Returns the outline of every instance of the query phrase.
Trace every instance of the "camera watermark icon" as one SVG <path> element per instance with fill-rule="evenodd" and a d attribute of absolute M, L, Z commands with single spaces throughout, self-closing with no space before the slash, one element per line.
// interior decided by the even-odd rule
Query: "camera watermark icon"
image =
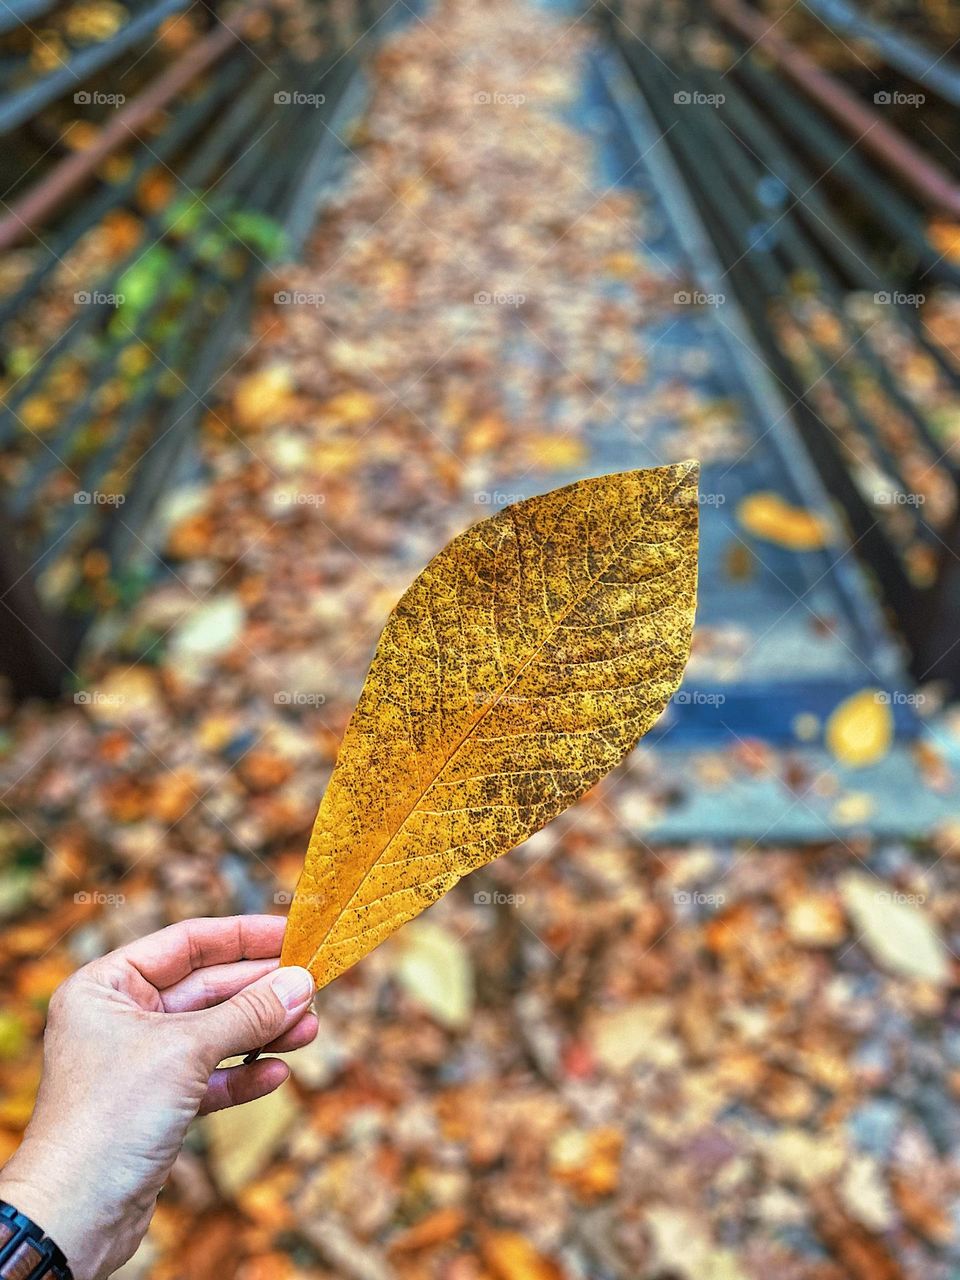
<path fill-rule="evenodd" d="M 919 493 L 898 491 L 900 490 L 878 490 L 872 495 L 876 505 L 911 506 L 917 507 L 923 505 L 926 501 L 926 495 Z"/>
<path fill-rule="evenodd" d="M 321 307 L 326 302 L 324 293 L 299 290 L 282 290 L 274 293 L 273 300 L 276 305 Z"/>
<path fill-rule="evenodd" d="M 911 293 L 895 290 L 875 292 L 874 297 L 874 303 L 878 305 L 889 305 L 908 306 L 917 309 L 923 306 L 926 301 L 926 295 L 922 293 Z"/>
<path fill-rule="evenodd" d="M 681 689 L 674 696 L 673 702 L 682 705 L 690 705 L 719 707 L 726 703 L 726 695 L 720 693 Z"/>
<path fill-rule="evenodd" d="M 107 693 L 94 689 L 92 690 L 81 690 L 74 693 L 73 700 L 76 705 L 87 706 L 101 706 L 118 707 L 124 704 L 126 700 L 125 695 L 118 693 Z"/>
<path fill-rule="evenodd" d="M 875 899 L 879 905 L 897 905 L 917 907 L 922 906 L 927 900 L 926 895 L 922 894 L 905 893 L 894 890 L 876 892 Z"/>
<path fill-rule="evenodd" d="M 73 499 L 74 505 L 109 506 L 122 506 L 126 500 L 126 495 L 120 493 L 106 492 L 97 490 L 91 491 L 82 490 L 74 492 Z"/>
<path fill-rule="evenodd" d="M 472 96 L 472 102 L 476 105 L 493 105 L 522 106 L 526 101 L 526 95 L 521 93 L 508 93 L 497 91 L 477 91 Z"/>
<path fill-rule="evenodd" d="M 677 90 L 672 97 L 675 105 L 693 105 L 717 107 L 723 105 L 726 101 L 726 95 L 722 93 L 705 93 L 693 90 Z"/>
<path fill-rule="evenodd" d="M 325 505 L 325 494 L 312 492 L 286 489 L 274 494 L 274 503 L 279 506 L 308 506 L 317 507 Z"/>
<path fill-rule="evenodd" d="M 74 902 L 79 905 L 94 905 L 116 907 L 122 906 L 126 901 L 126 897 L 123 893 L 105 892 L 96 890 L 80 891 L 74 894 Z"/>
<path fill-rule="evenodd" d="M 722 906 L 726 901 L 726 895 L 722 893 L 705 893 L 694 891 L 686 891 L 680 890 L 672 893 L 672 900 L 676 905 L 687 906 L 691 905 L 702 906 Z"/>
<path fill-rule="evenodd" d="M 127 100 L 125 94 L 115 93 L 104 93 L 100 91 L 92 91 L 80 90 L 73 95 L 73 102 L 77 105 L 100 105 L 118 107 L 124 104 Z"/>
<path fill-rule="evenodd" d="M 121 293 L 109 293 L 97 290 L 82 290 L 74 293 L 73 300 L 75 305 L 90 305 L 119 307 L 123 305 L 126 300 L 125 295 Z"/>
<path fill-rule="evenodd" d="M 877 705 L 921 707 L 927 700 L 927 695 L 917 691 L 907 692 L 896 690 L 890 691 L 877 691 L 873 698 Z"/>
<path fill-rule="evenodd" d="M 526 301 L 526 294 L 500 291 L 481 291 L 474 294 L 473 301 L 475 305 L 491 305 L 518 308 L 524 305 Z"/>
<path fill-rule="evenodd" d="M 494 506 L 499 507 L 513 504 L 522 500 L 524 495 L 520 493 L 510 493 L 497 490 L 485 490 L 474 492 L 474 502 L 479 505 Z"/>
<path fill-rule="evenodd" d="M 674 304 L 679 305 L 710 306 L 717 307 L 724 305 L 726 301 L 726 295 L 722 293 L 707 293 L 697 290 L 679 290 L 674 295 Z"/>
<path fill-rule="evenodd" d="M 285 706 L 301 706 L 318 707 L 325 704 L 326 698 L 323 693 L 295 690 L 279 690 L 274 695 L 274 704 Z"/>
<path fill-rule="evenodd" d="M 311 93 L 306 93 L 296 90 L 291 91 L 278 91 L 273 96 L 273 100 L 276 105 L 288 105 L 318 107 L 325 104 L 326 98 L 325 94 Z"/>
<path fill-rule="evenodd" d="M 886 106 L 890 105 L 899 106 L 922 106 L 926 101 L 926 95 L 922 93 L 907 93 L 896 90 L 892 91 L 882 90 L 876 92 L 873 96 L 874 105 Z"/>
<path fill-rule="evenodd" d="M 478 891 L 473 896 L 473 900 L 476 905 L 487 906 L 521 906 L 526 900 L 526 895 L 517 893 L 507 893 L 497 890 L 491 891 Z"/>

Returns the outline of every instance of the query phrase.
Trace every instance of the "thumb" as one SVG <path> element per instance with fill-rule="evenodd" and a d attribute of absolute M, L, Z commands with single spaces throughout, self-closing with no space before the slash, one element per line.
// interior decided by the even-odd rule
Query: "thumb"
<path fill-rule="evenodd" d="M 194 1015 L 199 1021 L 203 1046 L 211 1055 L 214 1065 L 224 1058 L 265 1046 L 299 1021 L 317 991 L 312 975 L 304 968 L 290 966 L 281 968 L 251 984 L 229 1000 Z"/>

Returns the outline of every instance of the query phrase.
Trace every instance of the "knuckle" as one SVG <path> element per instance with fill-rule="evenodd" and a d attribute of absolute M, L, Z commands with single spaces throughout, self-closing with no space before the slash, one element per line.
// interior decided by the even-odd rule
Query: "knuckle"
<path fill-rule="evenodd" d="M 47 1024 L 60 1025 L 68 1015 L 74 1003 L 78 984 L 77 975 L 72 975 L 59 985 L 54 991 L 49 1001 L 47 1009 Z"/>
<path fill-rule="evenodd" d="M 264 1029 L 272 1027 L 277 1021 L 277 1012 L 276 1003 L 270 993 L 263 990 L 254 989 L 244 992 L 237 1002 L 238 1015 L 244 1023 L 244 1030 L 249 1031 L 253 1037 L 263 1033 Z"/>

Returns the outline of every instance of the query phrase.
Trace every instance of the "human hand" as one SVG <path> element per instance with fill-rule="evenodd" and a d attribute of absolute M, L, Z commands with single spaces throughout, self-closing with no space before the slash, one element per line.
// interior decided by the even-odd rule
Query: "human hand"
<path fill-rule="evenodd" d="M 268 1051 L 290 1051 L 311 1042 L 319 1025 L 309 1006 L 316 988 L 306 969 L 277 966 L 285 921 L 272 915 L 188 920 L 142 938 L 81 968 L 53 993 L 44 1041 L 43 1071 L 35 1109 L 21 1146 L 0 1173 L 0 1196 L 36 1222 L 64 1250 L 76 1280 L 102 1280 L 132 1255 L 147 1229 L 160 1190 L 179 1151 L 190 1121 L 197 1115 L 252 1100 L 272 1092 L 288 1077 L 288 1067 L 277 1059 L 261 1059 L 252 1064 L 217 1068 L 222 1059 L 265 1045 Z"/>

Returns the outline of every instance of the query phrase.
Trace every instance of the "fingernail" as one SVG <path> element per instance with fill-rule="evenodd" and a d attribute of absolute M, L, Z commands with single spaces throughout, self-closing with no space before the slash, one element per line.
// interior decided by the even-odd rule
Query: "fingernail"
<path fill-rule="evenodd" d="M 277 971 L 271 981 L 271 987 L 286 1009 L 291 1010 L 304 1003 L 313 996 L 315 989 L 314 981 L 311 974 L 306 969 L 298 967 L 284 967 Z"/>

